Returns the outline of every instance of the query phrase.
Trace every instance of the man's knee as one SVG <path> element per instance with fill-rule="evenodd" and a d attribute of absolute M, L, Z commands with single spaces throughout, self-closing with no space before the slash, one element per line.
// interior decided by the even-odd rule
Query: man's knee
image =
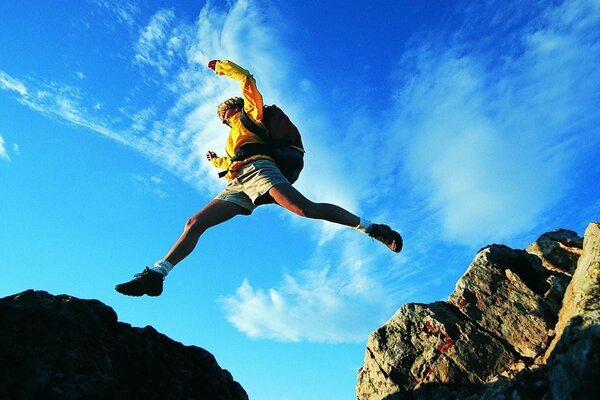
<path fill-rule="evenodd" d="M 311 218 L 317 218 L 320 216 L 319 209 L 319 205 L 315 203 L 309 201 L 297 206 L 298 211 L 297 212 L 298 214 L 304 217 Z"/>
<path fill-rule="evenodd" d="M 196 214 L 188 219 L 185 225 L 185 230 L 189 232 L 197 232 L 202 233 L 202 232 L 207 229 L 205 228 Z"/>
<path fill-rule="evenodd" d="M 279 205 L 300 216 L 311 218 L 317 218 L 320 214 L 319 204 L 314 203 L 306 198 L 299 192 L 290 185 L 286 185 L 275 186 L 269 193 Z"/>

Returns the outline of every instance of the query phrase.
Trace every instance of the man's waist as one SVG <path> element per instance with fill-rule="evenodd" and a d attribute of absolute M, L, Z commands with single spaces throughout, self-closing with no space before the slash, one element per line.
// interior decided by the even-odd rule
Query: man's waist
<path fill-rule="evenodd" d="M 262 154 L 257 154 L 249 157 L 239 161 L 233 161 L 227 170 L 223 172 L 221 176 L 225 176 L 228 181 L 235 179 L 241 174 L 244 167 L 253 162 L 261 160 L 265 160 L 273 162 L 275 161 L 272 157 Z"/>

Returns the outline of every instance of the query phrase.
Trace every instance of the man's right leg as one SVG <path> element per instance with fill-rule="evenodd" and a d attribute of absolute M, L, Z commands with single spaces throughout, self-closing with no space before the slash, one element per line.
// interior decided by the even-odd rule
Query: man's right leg
<path fill-rule="evenodd" d="M 169 251 L 163 260 L 168 262 L 173 266 L 177 264 L 191 253 L 195 247 L 201 235 L 209 228 L 224 222 L 240 214 L 248 214 L 248 210 L 234 203 L 218 199 L 214 199 L 201 210 L 188 220 L 180 237 Z M 158 296 L 162 293 L 163 285 L 164 275 L 157 271 L 147 267 L 142 273 L 135 275 L 131 281 L 116 285 L 115 289 L 120 293 L 131 296 L 141 296 L 145 294 L 152 296 Z"/>

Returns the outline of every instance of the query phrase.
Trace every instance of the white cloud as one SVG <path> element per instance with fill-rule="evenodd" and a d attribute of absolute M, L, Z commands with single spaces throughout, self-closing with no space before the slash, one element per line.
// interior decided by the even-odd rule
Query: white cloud
<path fill-rule="evenodd" d="M 142 29 L 137 43 L 135 47 L 136 53 L 135 58 L 135 62 L 141 64 L 146 64 L 156 69 L 160 75 L 165 76 L 169 73 L 172 66 L 179 56 L 181 56 L 188 39 L 187 27 L 183 24 L 178 24 L 174 11 L 171 9 L 162 9 L 153 15 L 148 25 Z"/>
<path fill-rule="evenodd" d="M 7 151 L 5 145 L 5 141 L 1 134 L 0 136 L 0 159 L 4 159 L 5 160 L 10 161 L 10 158 Z"/>
<path fill-rule="evenodd" d="M 0 70 L 0 88 L 6 89 L 16 92 L 19 96 L 17 100 L 32 109 L 48 116 L 70 124 L 84 128 L 108 138 L 116 142 L 132 148 L 139 152 L 166 169 L 197 187 L 202 187 L 202 177 L 198 176 L 191 162 L 185 163 L 185 159 L 195 157 L 184 143 L 179 143 L 171 136 L 157 133 L 163 128 L 166 133 L 175 131 L 179 125 L 166 126 L 159 121 L 150 121 L 146 119 L 153 115 L 150 111 L 141 111 L 129 116 L 131 120 L 131 129 L 121 129 L 113 127 L 111 121 L 116 118 L 100 114 L 102 108 L 99 102 L 93 101 L 86 105 L 87 95 L 76 87 L 53 82 L 46 82 L 38 79 L 25 82 L 12 77 Z M 134 134 L 145 123 L 154 127 L 147 136 Z"/>
<path fill-rule="evenodd" d="M 101 9 L 106 10 L 115 16 L 118 22 L 126 25 L 131 27 L 135 26 L 136 22 L 136 17 L 140 11 L 139 6 L 133 2 L 122 0 L 95 0 L 96 5 Z"/>
<path fill-rule="evenodd" d="M 13 78 L 4 71 L 0 70 L 0 89 L 2 89 L 16 92 L 22 96 L 27 96 L 27 89 L 23 83 L 17 79 Z"/>
<path fill-rule="evenodd" d="M 347 238 L 347 247 L 335 264 L 313 267 L 306 265 L 293 275 L 285 274 L 280 285 L 266 290 L 253 287 L 248 280 L 244 280 L 235 294 L 220 299 L 227 314 L 227 319 L 238 329 L 253 338 L 265 338 L 293 342 L 305 340 L 316 342 L 355 342 L 364 340 L 373 328 L 381 324 L 394 310 L 393 296 L 377 278 L 372 266 L 375 260 L 373 255 L 366 256 L 358 240 L 349 239 L 350 235 L 361 235 L 351 231 Z M 318 263 L 324 258 L 318 257 L 314 261 Z"/>
<path fill-rule="evenodd" d="M 389 148 L 401 148 L 413 185 L 433 210 L 439 210 L 443 229 L 447 238 L 461 243 L 472 244 L 509 237 L 535 225 L 545 211 L 559 202 L 571 187 L 570 171 L 577 164 L 579 150 L 598 145 L 600 72 L 597 67 L 600 59 L 599 29 L 600 11 L 595 2 L 567 2 L 557 9 L 553 9 L 521 31 L 521 46 L 510 59 L 498 62 L 493 55 L 465 51 L 466 43 L 459 43 L 443 51 L 430 44 L 415 49 L 405 59 L 417 72 L 408 77 L 398 95 L 398 107 L 401 111 L 392 128 L 404 135 L 390 135 Z"/>
<path fill-rule="evenodd" d="M 165 188 L 165 183 L 162 177 L 154 175 L 150 176 L 145 176 L 136 174 L 132 176 L 132 179 L 136 184 L 139 188 L 145 192 L 150 193 L 156 196 L 161 199 L 165 199 L 169 197 L 168 191 Z"/>

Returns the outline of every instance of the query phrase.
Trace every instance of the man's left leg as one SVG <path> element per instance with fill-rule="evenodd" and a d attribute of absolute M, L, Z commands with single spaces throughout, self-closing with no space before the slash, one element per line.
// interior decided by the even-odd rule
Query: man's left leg
<path fill-rule="evenodd" d="M 309 200 L 290 184 L 280 184 L 273 187 L 269 190 L 269 194 L 275 201 L 279 205 L 298 215 L 309 218 L 326 220 L 331 222 L 353 227 L 357 227 L 360 222 L 360 218 L 346 210 L 336 205 L 328 203 L 315 203 Z"/>
<path fill-rule="evenodd" d="M 237 215 L 244 214 L 248 214 L 248 210 L 234 203 L 218 199 L 214 199 L 201 210 L 188 220 L 180 237 L 172 247 L 163 259 L 168 262 L 173 266 L 177 264 L 190 254 L 194 249 L 201 235 L 209 228 L 225 222 Z"/>
<path fill-rule="evenodd" d="M 279 205 L 298 215 L 309 218 L 325 220 L 358 229 L 373 238 L 383 243 L 394 252 L 400 252 L 402 248 L 403 242 L 399 233 L 391 229 L 389 226 L 381 224 L 373 224 L 353 214 L 339 206 L 328 203 L 315 203 L 309 200 L 290 184 L 280 184 L 273 187 L 269 190 L 269 194 L 275 201 Z"/>
<path fill-rule="evenodd" d="M 186 257 L 193 251 L 201 235 L 209 228 L 224 222 L 240 214 L 248 214 L 249 211 L 237 204 L 219 199 L 214 199 L 187 221 L 182 234 L 163 259 L 158 262 L 153 269 L 146 267 L 142 273 L 136 274 L 132 280 L 121 284 L 116 285 L 115 290 L 122 294 L 130 296 L 141 296 L 145 294 L 153 297 L 162 294 L 163 286 L 163 282 L 166 275 L 174 266 Z"/>

